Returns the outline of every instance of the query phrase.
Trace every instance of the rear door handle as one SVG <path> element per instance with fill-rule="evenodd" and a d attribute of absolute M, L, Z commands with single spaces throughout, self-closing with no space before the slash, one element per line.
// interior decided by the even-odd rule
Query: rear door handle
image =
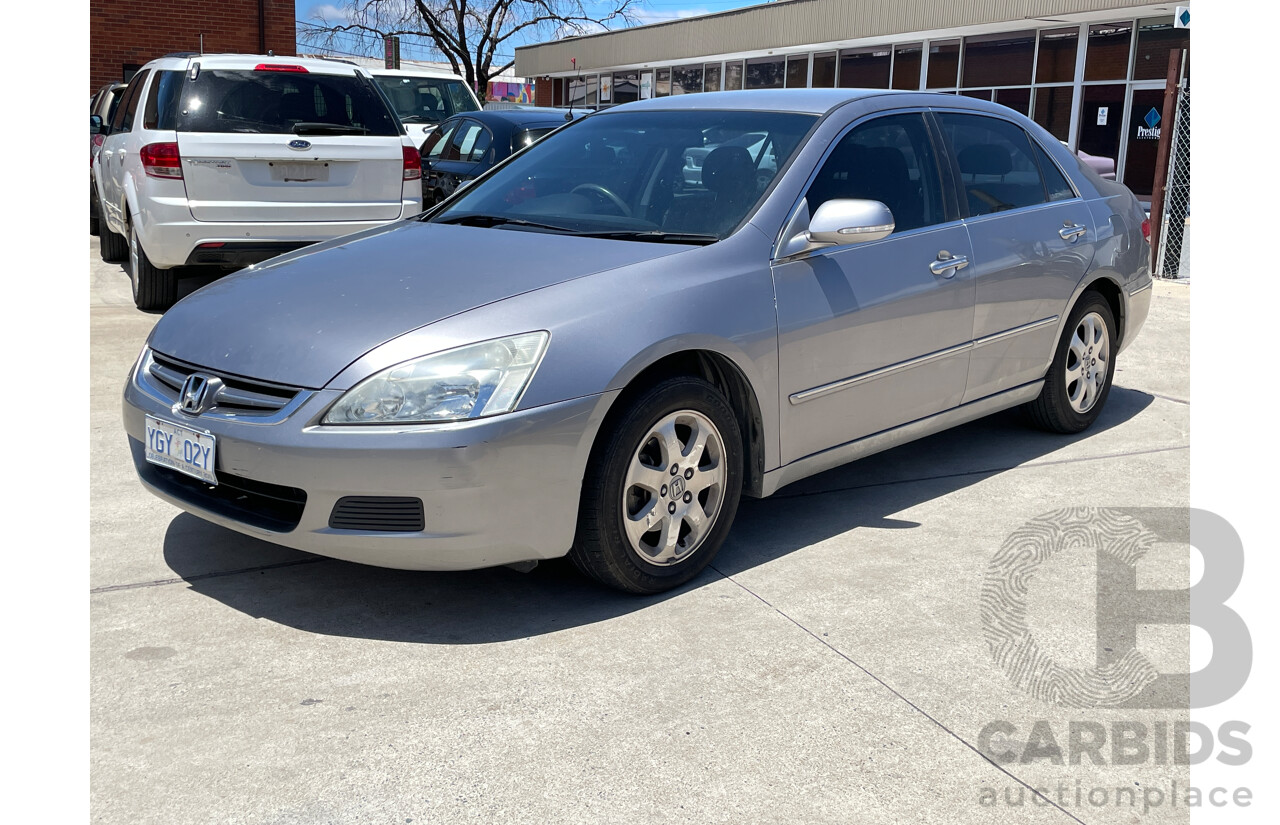
<path fill-rule="evenodd" d="M 1059 234 L 1062 239 L 1068 241 L 1074 241 L 1086 233 L 1086 227 L 1068 222 L 1059 230 Z"/>
<path fill-rule="evenodd" d="M 966 256 L 954 256 L 945 250 L 938 252 L 938 259 L 928 265 L 933 275 L 951 279 L 959 270 L 968 266 L 968 260 Z"/>

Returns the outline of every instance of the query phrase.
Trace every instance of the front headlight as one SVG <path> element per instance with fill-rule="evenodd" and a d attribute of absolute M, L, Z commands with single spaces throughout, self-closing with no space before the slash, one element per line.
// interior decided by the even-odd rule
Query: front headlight
<path fill-rule="evenodd" d="M 509 412 L 515 407 L 542 358 L 549 340 L 549 332 L 538 331 L 469 345 L 412 360 L 387 369 L 365 380 L 345 393 L 324 416 L 323 424 L 341 424 L 423 423 L 455 421 Z"/>

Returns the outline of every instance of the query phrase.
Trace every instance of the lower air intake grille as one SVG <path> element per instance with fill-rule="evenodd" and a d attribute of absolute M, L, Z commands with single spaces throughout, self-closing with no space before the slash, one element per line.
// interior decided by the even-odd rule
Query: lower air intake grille
<path fill-rule="evenodd" d="M 399 532 L 419 532 L 425 529 L 423 503 L 419 498 L 399 497 L 371 497 L 343 497 L 336 504 L 330 516 L 329 527 L 333 529 L 364 531 Z"/>

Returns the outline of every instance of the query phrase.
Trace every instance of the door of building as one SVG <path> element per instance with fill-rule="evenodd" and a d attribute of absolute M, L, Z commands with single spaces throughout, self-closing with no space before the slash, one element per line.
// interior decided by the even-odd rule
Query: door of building
<path fill-rule="evenodd" d="M 1133 83 L 1125 129 L 1125 152 L 1122 181 L 1141 199 L 1147 199 L 1151 197 L 1154 182 L 1157 152 L 1160 136 L 1164 128 L 1169 125 L 1162 122 L 1162 114 L 1164 98 L 1164 81 Z"/>

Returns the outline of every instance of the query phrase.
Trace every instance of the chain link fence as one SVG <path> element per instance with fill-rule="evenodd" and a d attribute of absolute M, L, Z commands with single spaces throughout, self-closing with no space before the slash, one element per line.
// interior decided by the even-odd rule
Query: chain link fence
<path fill-rule="evenodd" d="M 1170 147 L 1170 154 L 1158 255 L 1156 259 L 1156 276 L 1163 278 L 1190 278 L 1190 137 L 1189 82 L 1184 79 L 1179 88 Z"/>

